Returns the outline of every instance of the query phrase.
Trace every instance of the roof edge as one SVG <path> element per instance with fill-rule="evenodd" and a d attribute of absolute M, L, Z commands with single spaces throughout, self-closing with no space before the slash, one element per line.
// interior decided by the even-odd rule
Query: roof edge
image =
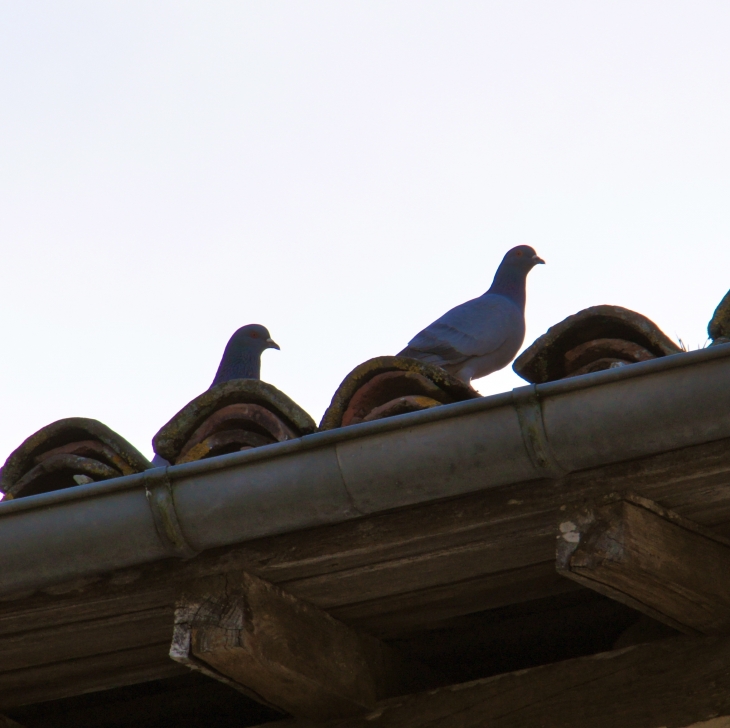
<path fill-rule="evenodd" d="M 730 343 L 552 383 L 517 388 L 510 392 L 306 436 L 302 438 L 242 452 L 0 503 L 0 548 L 5 564 L 0 579 L 0 593 L 18 592 L 173 556 L 187 557 L 204 550 L 285 532 L 345 521 L 360 516 L 537 478 L 558 478 L 573 471 L 639 458 L 730 436 Z"/>

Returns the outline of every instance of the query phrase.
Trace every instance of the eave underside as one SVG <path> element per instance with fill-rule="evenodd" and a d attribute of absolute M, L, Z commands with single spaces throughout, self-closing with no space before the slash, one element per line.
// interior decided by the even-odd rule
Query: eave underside
<path fill-rule="evenodd" d="M 535 480 L 320 528 L 273 537 L 205 553 L 189 561 L 168 560 L 0 601 L 0 710 L 11 713 L 13 708 L 129 685 L 185 676 L 186 670 L 168 658 L 175 602 L 182 584 L 201 577 L 233 570 L 246 570 L 319 607 L 349 625 L 383 639 L 445 671 L 453 683 L 606 650 L 639 616 L 624 606 L 598 596 L 555 572 L 555 529 L 565 508 L 616 491 L 628 491 L 652 500 L 721 534 L 730 535 L 730 441 L 723 440 L 641 460 L 575 473 L 558 480 Z"/>

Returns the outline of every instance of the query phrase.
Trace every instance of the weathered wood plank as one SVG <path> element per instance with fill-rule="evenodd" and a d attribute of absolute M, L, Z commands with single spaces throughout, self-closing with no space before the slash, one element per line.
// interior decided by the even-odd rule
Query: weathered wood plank
<path fill-rule="evenodd" d="M 61 661 L 0 674 L 0 710 L 6 710 L 17 706 L 47 701 L 168 677 L 185 673 L 186 669 L 169 659 L 169 641 L 162 643 L 85 658 Z"/>
<path fill-rule="evenodd" d="M 137 612 L 55 626 L 50 628 L 7 635 L 0 638 L 0 685 L 4 673 L 57 661 L 83 658 L 156 643 L 172 636 L 174 611 L 172 606 L 164 606 Z"/>
<path fill-rule="evenodd" d="M 329 613 L 347 623 L 356 625 L 374 635 L 383 638 L 397 637 L 405 632 L 426 629 L 430 625 L 450 618 L 554 596 L 574 591 L 580 588 L 576 583 L 565 579 L 556 572 L 553 560 L 524 568 L 484 575 L 458 582 L 451 582 L 402 594 L 397 594 L 371 601 L 345 605 L 329 609 Z"/>
<path fill-rule="evenodd" d="M 373 728 L 567 728 L 679 728 L 730 716 L 730 636 L 699 638 L 681 637 L 553 664 L 383 702 L 367 716 L 323 722 L 288 720 L 268 724 L 268 728 Z"/>
<path fill-rule="evenodd" d="M 353 603 L 353 594 L 357 594 L 359 603 L 406 594 L 436 585 L 455 583 L 485 575 L 499 573 L 508 569 L 515 571 L 541 562 L 554 539 L 554 528 L 540 538 L 537 533 L 513 535 L 500 524 L 495 524 L 490 538 L 469 543 L 416 555 L 338 571 L 336 581 L 328 574 L 282 583 L 283 588 L 293 590 L 297 596 L 317 604 L 326 610 Z"/>
<path fill-rule="evenodd" d="M 232 572 L 226 575 L 207 578 L 189 586 L 179 601 L 175 613 L 175 631 L 170 652 L 171 657 L 181 663 L 242 687 L 252 697 L 292 715 L 322 718 L 359 712 L 374 705 L 379 698 L 409 691 L 410 686 L 434 682 L 424 667 L 403 658 L 388 646 L 369 635 L 359 634 L 319 609 L 288 594 L 276 586 L 243 572 Z"/>
<path fill-rule="evenodd" d="M 730 542 L 693 522 L 646 499 L 629 495 L 610 497 L 568 513 L 559 527 L 556 567 L 559 573 L 684 632 L 709 634 L 730 629 Z"/>
<path fill-rule="evenodd" d="M 110 617 L 163 607 L 174 608 L 175 599 L 180 587 L 179 582 L 171 580 L 160 585 L 151 584 L 146 581 L 137 584 L 131 579 L 125 586 L 109 585 L 106 580 L 100 579 L 94 584 L 60 594 L 38 593 L 21 600 L 0 602 L 0 637 L 25 631 Z"/>

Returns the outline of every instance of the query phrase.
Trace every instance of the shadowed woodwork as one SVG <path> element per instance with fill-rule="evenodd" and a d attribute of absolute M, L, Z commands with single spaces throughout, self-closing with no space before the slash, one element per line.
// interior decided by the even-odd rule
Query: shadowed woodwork
<path fill-rule="evenodd" d="M 444 620 L 544 599 L 553 600 L 582 589 L 580 585 L 555 573 L 555 528 L 574 506 L 620 489 L 630 489 L 722 535 L 730 535 L 730 441 L 723 440 L 635 461 L 574 473 L 558 481 L 535 480 L 294 533 L 284 534 L 205 552 L 191 560 L 167 560 L 50 586 L 35 593 L 4 595 L 0 603 L 0 649 L 8 647 L 8 657 L 0 662 L 0 709 L 168 676 L 184 669 L 168 659 L 175 601 L 183 583 L 233 570 L 245 570 L 275 584 L 353 627 L 384 639 L 396 639 Z M 127 656 L 147 644 L 156 657 L 143 664 L 127 664 Z M 509 629 L 518 637 L 521 629 L 517 623 Z M 113 629 L 104 629 L 105 619 L 113 620 Z M 500 649 L 508 650 L 508 633 Z"/>
<path fill-rule="evenodd" d="M 265 704 L 296 716 L 324 718 L 355 713 L 374 706 L 378 699 L 434 683 L 423 666 L 398 656 L 394 650 L 373 637 L 358 633 L 315 607 L 296 598 L 273 585 L 244 572 L 238 572 L 202 580 L 190 586 L 178 602 L 175 614 L 175 628 L 170 654 L 174 660 L 226 682 Z"/>
<path fill-rule="evenodd" d="M 0 715 L 0 728 L 24 728 L 21 724 L 5 716 Z"/>
<path fill-rule="evenodd" d="M 557 571 L 563 575 L 686 633 L 712 634 L 730 629 L 730 581 L 726 578 L 730 570 L 730 541 L 649 500 L 632 495 L 612 496 L 571 512 L 559 525 L 557 555 Z"/>
<path fill-rule="evenodd" d="M 383 701 L 367 716 L 328 721 L 289 720 L 266 724 L 269 728 L 435 728 L 593 728 L 725 728 L 730 712 L 730 635 L 697 638 L 683 636 L 469 682 L 415 695 Z"/>
<path fill-rule="evenodd" d="M 185 668 L 169 659 L 169 640 L 160 644 L 147 644 L 143 647 L 106 652 L 79 659 L 60 660 L 0 674 L 0 709 L 6 710 L 12 707 L 65 698 L 77 695 L 184 674 Z"/>

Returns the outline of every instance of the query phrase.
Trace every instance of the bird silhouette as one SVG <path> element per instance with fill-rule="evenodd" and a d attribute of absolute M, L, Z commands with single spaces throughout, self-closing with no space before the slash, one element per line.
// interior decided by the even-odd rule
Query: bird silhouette
<path fill-rule="evenodd" d="M 418 333 L 399 354 L 439 366 L 467 383 L 503 368 L 515 357 L 524 340 L 525 328 L 526 276 L 533 267 L 544 262 L 531 246 L 517 246 L 506 253 L 487 292 L 481 296 L 456 306 Z"/>
<path fill-rule="evenodd" d="M 279 350 L 280 346 L 273 341 L 268 331 L 264 326 L 257 324 L 250 324 L 240 328 L 232 335 L 227 344 L 211 387 L 224 382 L 235 379 L 260 379 L 261 355 L 264 350 L 271 348 Z"/>

